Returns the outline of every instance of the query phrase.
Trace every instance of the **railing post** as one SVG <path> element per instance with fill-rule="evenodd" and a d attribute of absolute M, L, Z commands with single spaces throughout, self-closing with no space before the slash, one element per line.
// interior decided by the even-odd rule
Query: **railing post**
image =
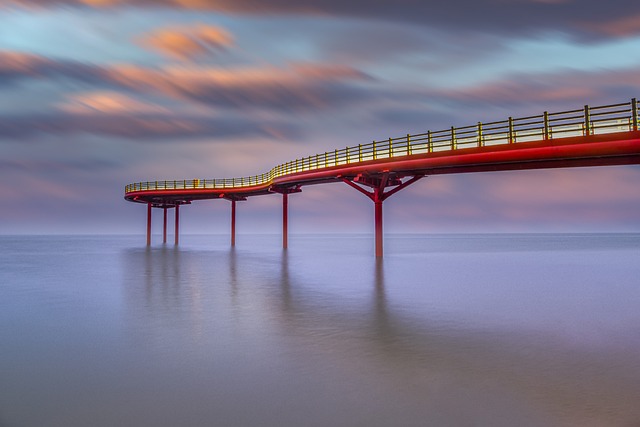
<path fill-rule="evenodd" d="M 478 147 L 482 147 L 483 145 L 483 132 L 482 123 L 480 122 L 478 122 L 477 127 L 478 146 Z"/>
<path fill-rule="evenodd" d="M 358 156 L 359 162 L 362 162 L 362 144 L 359 144 L 358 147 Z"/>
<path fill-rule="evenodd" d="M 456 142 L 455 127 L 453 126 L 451 126 L 451 144 L 452 150 L 456 150 L 457 149 Z"/>
<path fill-rule="evenodd" d="M 346 160 L 346 164 L 347 164 L 351 163 L 348 161 L 350 160 L 349 157 L 349 147 L 347 147 L 349 146 L 345 147 L 345 154 Z"/>
<path fill-rule="evenodd" d="M 547 111 L 546 110 L 543 114 L 543 120 L 544 124 L 543 137 L 544 140 L 548 140 L 549 138 L 549 116 Z"/>
<path fill-rule="evenodd" d="M 428 153 L 431 153 L 432 151 L 432 134 L 430 130 L 428 130 L 427 133 L 427 149 Z"/>
<path fill-rule="evenodd" d="M 334 165 L 337 166 L 338 164 L 338 151 L 339 150 L 335 149 L 334 160 Z"/>
<path fill-rule="evenodd" d="M 508 120 L 508 143 L 511 144 L 515 142 L 514 126 L 514 122 L 512 117 L 509 117 Z"/>
<path fill-rule="evenodd" d="M 412 153 L 410 139 L 410 134 L 407 134 L 407 155 L 411 155 Z"/>
<path fill-rule="evenodd" d="M 631 100 L 632 116 L 632 130 L 637 132 L 638 128 L 638 109 L 636 97 Z"/>
<path fill-rule="evenodd" d="M 389 138 L 388 147 L 388 156 L 389 158 L 393 157 L 393 151 L 392 138 Z"/>
<path fill-rule="evenodd" d="M 588 136 L 591 135 L 592 131 L 590 124 L 590 113 L 589 106 L 585 104 L 584 109 L 584 136 Z"/>
<path fill-rule="evenodd" d="M 373 149 L 372 152 L 373 160 L 376 160 L 377 156 L 376 143 L 375 139 L 372 144 Z"/>

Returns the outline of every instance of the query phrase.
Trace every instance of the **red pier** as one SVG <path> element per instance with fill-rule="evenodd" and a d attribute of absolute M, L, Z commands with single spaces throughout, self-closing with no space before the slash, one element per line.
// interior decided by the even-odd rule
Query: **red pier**
<path fill-rule="evenodd" d="M 302 186 L 342 181 L 374 201 L 375 223 L 375 256 L 383 256 L 383 202 L 389 197 L 426 176 L 444 174 L 532 169 L 640 164 L 640 140 L 638 103 L 634 97 L 630 102 L 596 107 L 585 106 L 579 109 L 506 120 L 399 137 L 346 148 L 291 161 L 277 166 L 266 173 L 249 177 L 226 179 L 198 179 L 144 182 L 126 185 L 124 198 L 128 201 L 147 204 L 147 245 L 151 245 L 151 220 L 152 208 L 164 209 L 163 244 L 167 236 L 167 210 L 175 207 L 175 245 L 179 244 L 179 207 L 192 201 L 224 198 L 231 201 L 231 247 L 236 245 L 236 202 L 258 195 L 281 194 L 283 202 L 282 245 L 285 250 L 288 246 L 288 194 L 302 192 Z"/>

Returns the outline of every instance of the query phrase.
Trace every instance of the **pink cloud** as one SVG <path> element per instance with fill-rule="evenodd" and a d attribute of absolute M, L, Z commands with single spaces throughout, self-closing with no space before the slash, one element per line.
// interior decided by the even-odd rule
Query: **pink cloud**
<path fill-rule="evenodd" d="M 139 40 L 140 44 L 157 51 L 170 57 L 182 60 L 187 60 L 208 55 L 223 51 L 233 46 L 234 42 L 233 36 L 225 30 L 219 27 L 200 24 L 192 27 L 179 27 L 165 28 L 158 30 L 146 35 Z"/>
<path fill-rule="evenodd" d="M 469 104 L 478 101 L 499 105 L 520 104 L 544 104 L 551 108 L 555 104 L 575 104 L 600 99 L 605 99 L 618 92 L 623 94 L 627 99 L 638 95 L 635 91 L 640 84 L 640 75 L 634 68 L 624 70 L 600 70 L 592 72 L 588 72 L 569 70 L 559 72 L 538 74 L 519 74 L 505 77 L 497 81 L 484 82 L 473 86 L 442 90 L 434 90 L 433 95 L 450 100 L 455 100 Z M 617 100 L 626 99 L 621 97 Z"/>
<path fill-rule="evenodd" d="M 621 37 L 636 35 L 640 33 L 640 14 L 632 14 L 634 15 L 622 17 L 622 18 L 607 22 L 600 22 L 584 24 L 584 27 L 592 31 L 610 36 Z"/>
<path fill-rule="evenodd" d="M 122 66 L 112 67 L 106 70 L 107 80 L 132 90 L 143 91 L 192 100 L 206 104 L 212 104 L 235 108 L 258 108 L 263 107 L 279 109 L 322 108 L 355 99 L 354 90 L 342 85 L 355 81 L 369 80 L 368 76 L 362 72 L 351 67 L 320 64 L 294 64 L 287 67 L 250 67 L 230 69 L 221 69 L 213 67 L 179 66 L 171 66 L 158 69 L 130 66 Z"/>
<path fill-rule="evenodd" d="M 141 101 L 120 93 L 107 91 L 97 91 L 70 95 L 64 102 L 59 104 L 58 108 L 62 111 L 74 114 L 154 114 L 168 115 L 173 113 L 169 109 L 155 104 Z"/>

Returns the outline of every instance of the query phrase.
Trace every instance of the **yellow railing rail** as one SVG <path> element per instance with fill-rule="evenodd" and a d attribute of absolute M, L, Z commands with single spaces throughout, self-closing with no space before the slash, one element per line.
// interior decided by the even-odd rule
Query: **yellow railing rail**
<path fill-rule="evenodd" d="M 262 186 L 270 183 L 276 178 L 295 173 L 369 161 L 468 148 L 517 143 L 530 141 L 638 130 L 640 111 L 635 97 L 630 102 L 594 107 L 586 105 L 581 109 L 552 113 L 545 112 L 541 115 L 484 123 L 479 122 L 474 125 L 443 130 L 403 136 L 345 148 L 301 158 L 277 166 L 266 173 L 248 177 L 224 179 L 199 179 L 154 181 L 129 184 L 125 188 L 126 193 L 142 191 L 185 189 L 220 189 Z"/>

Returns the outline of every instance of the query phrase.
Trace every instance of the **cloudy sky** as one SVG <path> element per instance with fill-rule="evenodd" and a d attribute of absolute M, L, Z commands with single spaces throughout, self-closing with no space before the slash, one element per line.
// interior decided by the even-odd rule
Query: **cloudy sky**
<path fill-rule="evenodd" d="M 0 0 L 0 233 L 144 233 L 145 207 L 122 200 L 125 184 L 160 179 L 219 178 L 254 175 L 294 158 L 378 139 L 533 114 L 621 102 L 640 96 L 640 3 L 636 0 L 394 0 Z M 640 231 L 640 166 L 432 176 L 399 193 L 385 203 L 385 229 L 390 232 L 475 232 Z M 372 231 L 373 203 L 347 186 L 339 183 L 306 188 L 290 198 L 291 232 Z M 229 202 L 220 200 L 197 202 L 180 210 L 184 233 L 227 233 Z M 280 232 L 280 198 L 263 196 L 238 205 L 238 232 Z"/>

